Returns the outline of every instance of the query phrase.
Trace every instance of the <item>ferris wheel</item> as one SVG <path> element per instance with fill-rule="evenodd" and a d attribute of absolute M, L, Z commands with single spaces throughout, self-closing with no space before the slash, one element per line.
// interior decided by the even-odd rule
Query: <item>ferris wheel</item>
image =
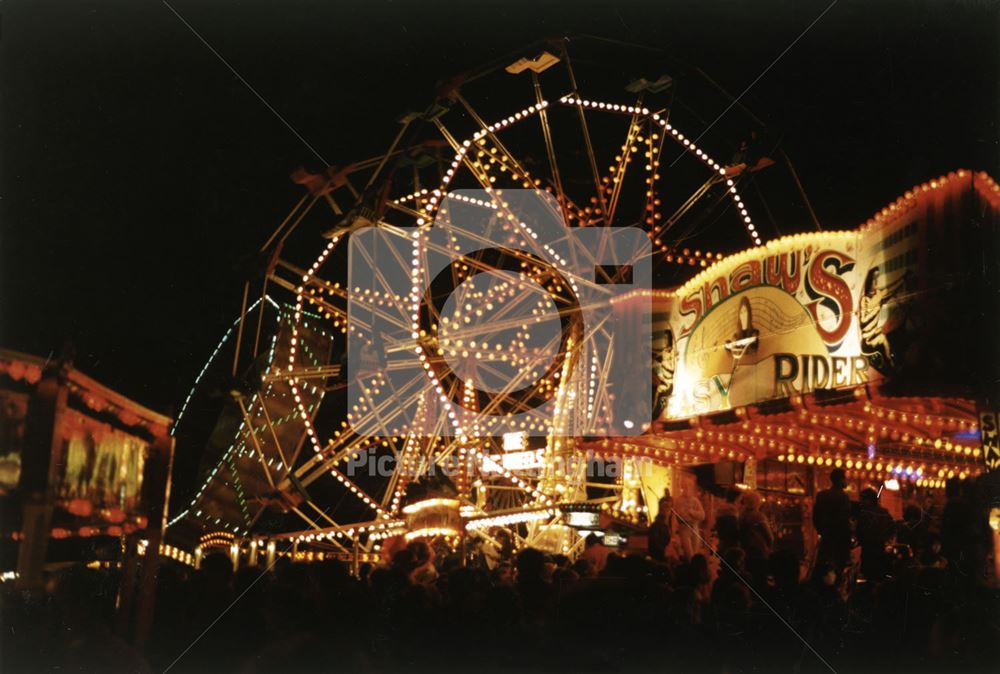
<path fill-rule="evenodd" d="M 428 109 L 406 115 L 388 151 L 374 159 L 318 174 L 295 174 L 308 191 L 260 250 L 267 261 L 262 297 L 285 294 L 287 327 L 268 346 L 247 285 L 234 359 L 252 363 L 265 347 L 280 354 L 261 380 L 270 387 L 245 414 L 244 454 L 267 462 L 268 497 L 252 495 L 242 533 L 252 537 L 262 512 L 277 505 L 290 517 L 269 537 L 294 541 L 297 551 L 374 552 L 387 537 L 480 537 L 496 543 L 500 529 L 522 544 L 544 544 L 567 550 L 575 543 L 564 522 L 570 506 L 638 504 L 628 472 L 594 496 L 587 461 L 574 437 L 641 434 L 649 425 L 651 355 L 648 338 L 625 346 L 615 337 L 616 304 L 641 295 L 627 288 L 648 288 L 660 267 L 699 268 L 711 263 L 714 255 L 684 248 L 684 227 L 708 203 L 726 202 L 724 225 L 742 245 L 764 243 L 737 188 L 747 167 L 720 161 L 672 120 L 670 78 L 635 80 L 606 99 L 583 90 L 563 41 L 447 84 Z M 290 259 L 288 241 L 316 235 L 302 224 L 319 220 L 326 239 L 312 257 Z M 272 405 L 294 415 L 293 437 L 272 432 Z M 340 335 L 324 353 L 317 356 L 316 340 L 329 332 Z"/>

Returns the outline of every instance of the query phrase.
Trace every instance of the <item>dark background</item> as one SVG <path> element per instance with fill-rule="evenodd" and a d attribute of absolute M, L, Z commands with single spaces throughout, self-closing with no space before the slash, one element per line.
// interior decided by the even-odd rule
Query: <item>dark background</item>
<path fill-rule="evenodd" d="M 236 263 L 257 248 L 302 194 L 287 176 L 297 165 L 320 169 L 321 163 L 160 1 L 64 2 L 3 2 L 0 89 L 2 100 L 0 286 L 0 345 L 44 356 L 56 353 L 67 338 L 77 346 L 76 365 L 99 380 L 160 411 L 174 411 L 201 366 L 240 308 L 242 278 Z M 341 165 L 376 155 L 392 141 L 398 114 L 427 105 L 437 81 L 501 56 L 539 38 L 584 33 L 660 47 L 670 58 L 699 66 L 734 96 L 740 93 L 828 6 L 829 2 L 651 2 L 469 3 L 191 0 L 170 3 L 330 162 Z M 861 2 L 841 0 L 741 100 L 792 158 L 824 229 L 852 228 L 914 184 L 961 167 L 997 172 L 998 14 L 996 2 Z M 787 175 L 770 179 L 768 197 L 775 211 L 798 214 L 775 222 L 785 233 L 813 228 Z M 715 145 L 738 142 L 740 128 L 756 125 L 739 105 L 728 112 Z M 719 96 L 691 103 L 708 125 L 729 103 Z M 670 70 L 629 54 L 622 73 L 642 76 Z"/>

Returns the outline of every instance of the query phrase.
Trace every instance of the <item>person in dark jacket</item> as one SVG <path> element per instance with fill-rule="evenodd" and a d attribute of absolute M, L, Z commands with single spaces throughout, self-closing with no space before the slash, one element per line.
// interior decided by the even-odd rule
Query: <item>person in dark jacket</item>
<path fill-rule="evenodd" d="M 834 469 L 830 474 L 831 488 L 819 492 L 816 496 L 813 511 L 813 523 L 817 532 L 821 537 L 817 554 L 817 562 L 831 562 L 840 574 L 849 562 L 851 546 L 851 527 L 850 523 L 851 505 L 850 500 L 845 490 L 847 485 L 845 472 L 841 469 Z"/>
<path fill-rule="evenodd" d="M 928 534 L 928 519 L 919 505 L 911 504 L 904 508 L 902 521 L 896 524 L 896 540 L 898 544 L 909 546 L 912 558 L 917 558 L 923 552 Z"/>
<path fill-rule="evenodd" d="M 875 581 L 883 579 L 889 570 L 889 565 L 885 548 L 893 533 L 894 523 L 891 514 L 878 503 L 878 494 L 874 489 L 866 488 L 860 493 L 860 503 L 858 512 L 857 537 L 861 547 L 861 571 L 867 579 Z"/>

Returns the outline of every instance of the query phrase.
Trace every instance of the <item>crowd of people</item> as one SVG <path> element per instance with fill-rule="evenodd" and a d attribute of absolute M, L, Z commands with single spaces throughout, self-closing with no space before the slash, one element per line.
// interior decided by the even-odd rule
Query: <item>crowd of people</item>
<path fill-rule="evenodd" d="M 293 563 L 283 557 L 269 570 L 251 566 L 234 571 L 227 555 L 207 555 L 198 570 L 171 564 L 161 569 L 152 639 L 142 655 L 113 634 L 115 580 L 109 572 L 78 567 L 60 575 L 45 598 L 5 592 L 3 658 L 9 670 L 266 672 L 271 671 L 657 671 L 760 672 L 880 671 L 891 667 L 913 671 L 994 671 L 1000 659 L 1000 607 L 996 585 L 987 573 L 989 530 L 972 482 L 951 482 L 941 512 L 910 506 L 897 522 L 879 505 L 877 492 L 861 492 L 859 501 L 849 499 L 841 473 L 834 471 L 830 488 L 816 495 L 812 518 L 821 537 L 814 560 L 804 560 L 777 544 L 757 494 L 747 492 L 717 509 L 714 532 L 672 546 L 672 539 L 698 516 L 698 506 L 665 498 L 648 533 L 648 554 L 625 554 L 590 534 L 576 560 L 527 547 L 496 563 L 417 539 L 395 552 L 389 562 L 364 568 L 357 578 L 343 562 Z"/>

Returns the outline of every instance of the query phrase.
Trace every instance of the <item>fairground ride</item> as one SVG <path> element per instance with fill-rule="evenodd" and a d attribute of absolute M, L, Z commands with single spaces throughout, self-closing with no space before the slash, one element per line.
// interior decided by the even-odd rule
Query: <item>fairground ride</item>
<path fill-rule="evenodd" d="M 386 153 L 366 161 L 292 177 L 306 192 L 260 249 L 264 277 L 246 282 L 241 312 L 195 383 L 214 368 L 232 374 L 231 395 L 209 441 L 200 485 L 169 522 L 177 536 L 212 542 L 222 534 L 238 554 L 372 560 L 389 538 L 433 538 L 455 545 L 479 538 L 489 547 L 534 545 L 572 554 L 583 541 L 570 524 L 597 512 L 638 526 L 649 514 L 639 469 L 627 458 L 586 454 L 577 437 L 607 435 L 643 422 L 616 417 L 613 401 L 629 394 L 609 378 L 615 354 L 595 343 L 595 329 L 558 329 L 540 346 L 519 316 L 555 307 L 556 324 L 573 299 L 580 267 L 600 268 L 606 284 L 621 283 L 633 259 L 607 269 L 596 251 L 550 242 L 534 251 L 531 226 L 508 211 L 503 195 L 511 190 L 534 190 L 556 214 L 569 236 L 581 228 L 639 227 L 647 234 L 655 285 L 684 280 L 722 255 L 695 249 L 688 240 L 699 228 L 722 232 L 730 251 L 764 243 L 739 189 L 749 175 L 770 162 L 764 157 L 732 156 L 735 144 L 700 138 L 713 129 L 677 127 L 678 83 L 667 74 L 629 80 L 584 63 L 577 74 L 565 40 L 536 47 L 445 84 L 429 108 L 405 115 Z M 457 204 L 492 212 L 493 224 L 512 243 L 498 256 L 485 248 L 457 259 L 444 274 L 431 273 L 429 258 L 452 252 L 421 234 L 442 222 L 442 214 Z M 391 242 L 362 263 L 375 272 L 372 287 L 350 286 L 346 249 L 354 231 L 377 227 Z M 515 269 L 531 290 L 515 279 L 475 285 L 481 271 Z M 391 272 L 413 279 L 408 293 L 377 281 Z M 494 430 L 514 411 L 522 414 L 517 429 Z M 349 344 L 360 345 L 352 372 L 347 372 Z M 508 385 L 475 386 L 491 377 L 507 377 Z M 372 328 L 378 323 L 398 328 L 390 336 Z M 471 364 L 464 378 L 455 374 L 459 362 Z M 595 465 L 614 468 L 595 478 Z M 538 401 L 554 402 L 544 414 Z M 447 301 L 461 289 L 463 301 Z"/>

